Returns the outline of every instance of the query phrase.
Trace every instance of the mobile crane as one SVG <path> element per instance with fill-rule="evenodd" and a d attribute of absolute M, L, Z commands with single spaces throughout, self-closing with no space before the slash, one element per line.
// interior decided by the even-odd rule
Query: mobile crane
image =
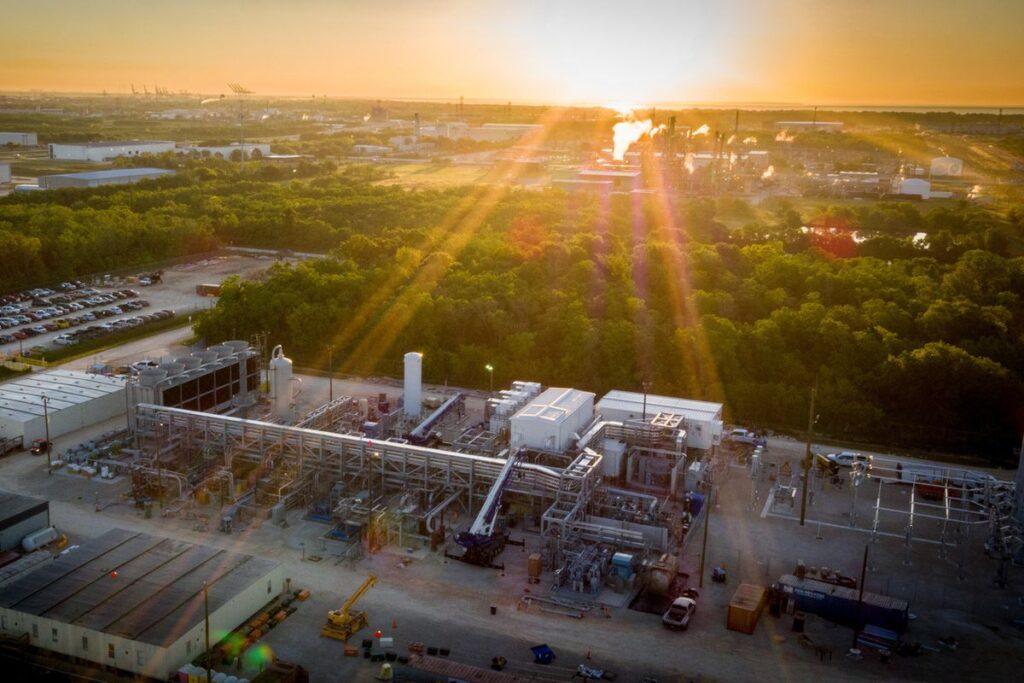
<path fill-rule="evenodd" d="M 339 610 L 328 611 L 327 620 L 321 630 L 321 635 L 339 640 L 345 641 L 368 624 L 368 618 L 366 612 L 352 609 L 358 600 L 371 588 L 377 583 L 377 577 L 371 574 L 355 592 L 351 594 Z"/>

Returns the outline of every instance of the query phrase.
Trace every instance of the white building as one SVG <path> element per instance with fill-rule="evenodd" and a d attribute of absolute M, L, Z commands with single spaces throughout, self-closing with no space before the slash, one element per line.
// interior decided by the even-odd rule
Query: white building
<path fill-rule="evenodd" d="M 931 185 L 929 181 L 918 178 L 907 178 L 897 177 L 893 179 L 893 190 L 896 194 L 921 197 L 925 201 L 931 197 Z"/>
<path fill-rule="evenodd" d="M 604 420 L 624 422 L 641 419 L 649 421 L 660 413 L 682 416 L 687 438 L 686 444 L 688 448 L 708 449 L 719 444 L 723 429 L 722 404 L 718 403 L 649 394 L 645 397 L 643 393 L 614 390 L 609 392 L 597 403 L 596 410 Z"/>
<path fill-rule="evenodd" d="M 379 145 L 363 144 L 357 144 L 352 146 L 352 152 L 357 155 L 366 156 L 384 155 L 393 151 L 391 147 Z"/>
<path fill-rule="evenodd" d="M 29 447 L 35 438 L 45 438 L 44 397 L 46 400 L 45 412 L 49 417 L 49 432 L 51 439 L 125 414 L 125 380 L 73 371 L 54 370 L 43 373 L 35 373 L 0 385 L 0 430 L 6 437 L 20 437 L 25 447 Z"/>
<path fill-rule="evenodd" d="M 49 155 L 50 159 L 104 162 L 123 156 L 137 156 L 143 154 L 158 154 L 175 151 L 175 143 L 171 141 L 106 141 L 102 142 L 60 144 L 54 143 L 49 144 Z"/>
<path fill-rule="evenodd" d="M 39 189 L 85 188 L 116 184 L 133 184 L 145 179 L 150 179 L 173 175 L 175 171 L 164 169 L 144 168 L 127 168 L 43 176 L 39 178 Z"/>
<path fill-rule="evenodd" d="M 27 637 L 31 646 L 158 680 L 169 680 L 180 667 L 196 658 L 204 649 L 204 583 L 207 587 L 210 634 L 225 634 L 238 627 L 281 593 L 284 587 L 283 568 L 276 561 L 116 528 L 26 573 L 0 589 L 0 632 L 12 637 Z"/>
<path fill-rule="evenodd" d="M 246 159 L 252 159 L 254 152 L 258 152 L 260 157 L 265 157 L 271 153 L 271 145 L 267 143 L 232 143 L 228 145 L 212 146 L 191 146 L 179 148 L 177 153 L 192 153 L 204 156 L 219 157 L 230 160 L 235 152 L 240 152 L 244 153 Z"/>
<path fill-rule="evenodd" d="M 942 177 L 958 177 L 962 175 L 963 171 L 963 161 L 957 158 L 946 156 L 935 158 L 931 161 L 930 168 L 930 175 Z"/>
<path fill-rule="evenodd" d="M 0 146 L 8 145 L 21 146 L 34 146 L 38 145 L 38 138 L 36 133 L 12 132 L 0 132 Z"/>
<path fill-rule="evenodd" d="M 3 163 L 5 164 L 0 164 L 0 184 L 10 183 L 12 178 L 11 173 L 11 168 L 10 164 Z"/>
<path fill-rule="evenodd" d="M 552 451 L 565 451 L 593 420 L 595 394 L 568 388 L 550 388 L 532 400 L 511 418 L 511 431 L 510 444 L 512 448 L 531 448 Z"/>

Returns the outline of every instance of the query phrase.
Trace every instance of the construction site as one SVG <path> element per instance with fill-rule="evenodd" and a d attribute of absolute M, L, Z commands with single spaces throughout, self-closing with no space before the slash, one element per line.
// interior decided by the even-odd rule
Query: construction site
<path fill-rule="evenodd" d="M 312 680 L 538 681 L 567 679 L 645 681 L 762 679 L 710 653 L 716 648 L 763 662 L 764 672 L 792 670 L 842 680 L 894 674 L 912 679 L 964 665 L 961 647 L 983 622 L 1006 648 L 1007 658 L 986 663 L 989 668 L 1020 666 L 1020 617 L 1020 484 L 991 473 L 877 455 L 826 456 L 796 441 L 725 430 L 721 404 L 618 390 L 605 395 L 523 381 L 489 393 L 423 386 L 421 353 L 406 353 L 400 384 L 342 383 L 336 396 L 334 378 L 298 376 L 281 347 L 266 349 L 256 341 L 232 341 L 149 363 L 125 386 L 126 428 L 108 446 L 68 447 L 44 476 L 26 467 L 6 474 L 56 507 L 54 525 L 87 539 L 115 527 L 162 534 L 212 546 L 187 551 L 205 558 L 218 547 L 277 561 L 273 596 L 260 592 L 203 647 L 197 630 L 187 655 L 148 654 L 115 669 L 161 681 L 167 671 L 199 676 L 225 670 L 266 680 L 303 680 L 284 663 L 301 665 Z M 8 616 L 37 588 L 29 578 L 12 576 Z M 144 560 L 121 550 L 125 577 Z M 198 601 L 198 584 L 175 591 Z M 169 637 L 155 644 L 177 652 Z M 59 603 L 46 609 L 73 614 Z M 106 597 L 111 587 L 89 589 Z"/>

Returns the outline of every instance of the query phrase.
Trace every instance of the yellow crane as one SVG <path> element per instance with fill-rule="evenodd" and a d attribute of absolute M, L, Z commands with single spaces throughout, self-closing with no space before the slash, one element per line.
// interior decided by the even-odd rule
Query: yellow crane
<path fill-rule="evenodd" d="M 345 602 L 339 610 L 328 611 L 327 620 L 321 630 L 321 635 L 340 640 L 345 641 L 368 624 L 368 618 L 365 612 L 352 609 L 357 601 L 371 588 L 376 584 L 378 578 L 374 575 L 369 575 L 363 583 Z"/>

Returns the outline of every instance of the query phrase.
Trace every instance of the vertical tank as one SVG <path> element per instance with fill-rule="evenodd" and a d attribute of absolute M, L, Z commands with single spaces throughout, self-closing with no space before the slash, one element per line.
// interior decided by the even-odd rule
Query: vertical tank
<path fill-rule="evenodd" d="M 409 352 L 404 355 L 404 411 L 406 416 L 417 419 L 420 415 L 422 406 L 422 354 L 417 352 Z"/>
<path fill-rule="evenodd" d="M 277 345 L 273 349 L 269 366 L 269 390 L 275 416 L 287 420 L 290 414 L 291 393 L 291 383 L 293 372 L 292 361 L 284 356 L 282 345 Z"/>

